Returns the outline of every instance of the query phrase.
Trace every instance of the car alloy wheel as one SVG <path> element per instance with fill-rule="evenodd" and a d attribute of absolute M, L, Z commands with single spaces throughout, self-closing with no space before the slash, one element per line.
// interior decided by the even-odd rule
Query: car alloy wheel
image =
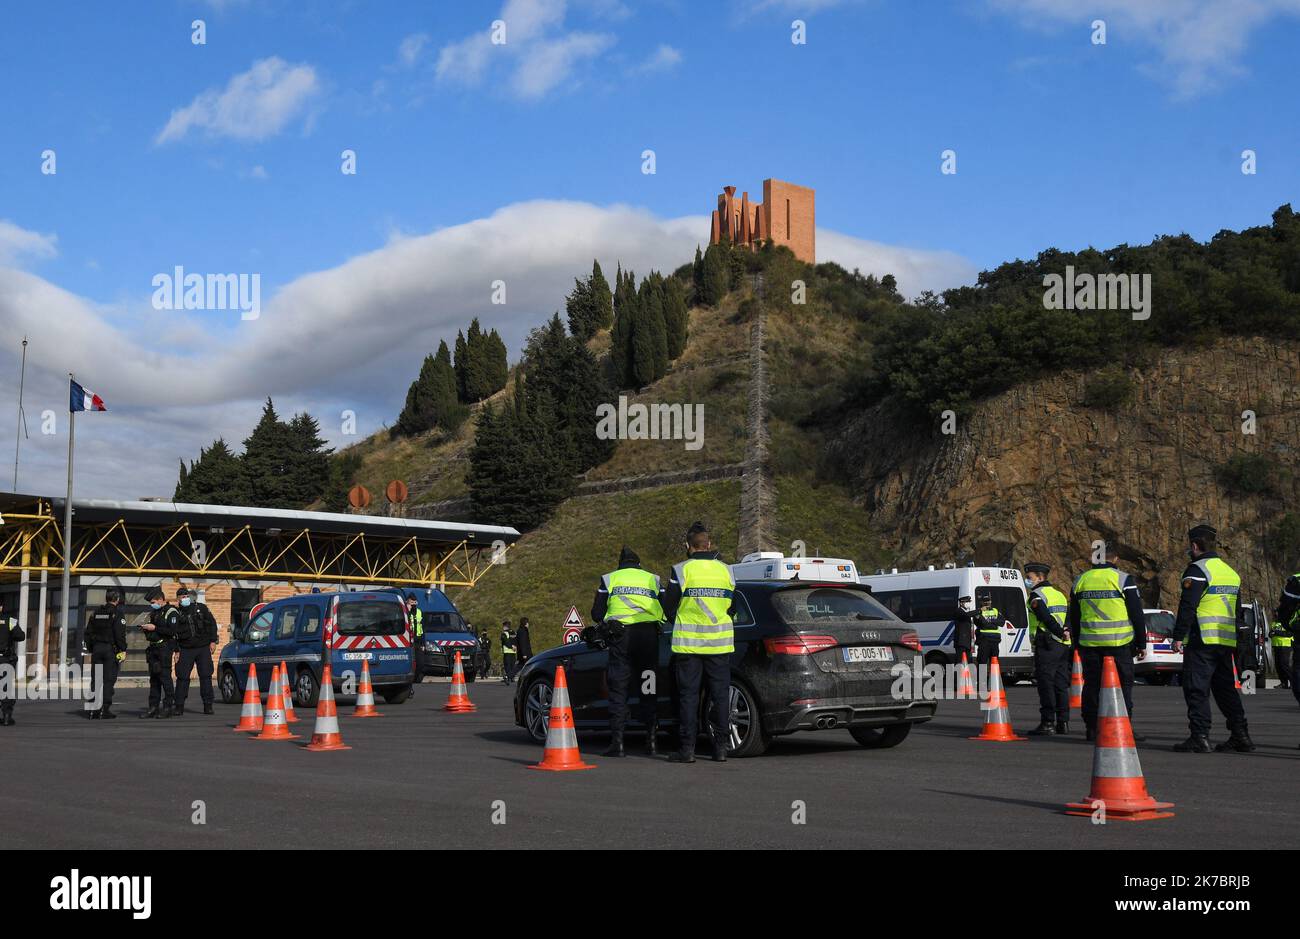
<path fill-rule="evenodd" d="M 745 690 L 733 683 L 729 689 L 730 709 L 728 749 L 731 753 L 737 751 L 742 747 L 752 731 L 754 718 L 753 705 Z"/>
<path fill-rule="evenodd" d="M 318 692 L 315 679 L 310 669 L 304 669 L 297 677 L 295 685 L 295 696 L 297 705 L 304 707 L 310 707 L 316 705 Z"/>
<path fill-rule="evenodd" d="M 536 741 L 544 741 L 547 734 L 552 693 L 552 688 L 543 678 L 530 685 L 525 698 L 525 718 L 528 730 Z"/>
<path fill-rule="evenodd" d="M 236 677 L 232 669 L 227 668 L 222 671 L 220 683 L 220 690 L 223 703 L 231 704 L 239 701 L 239 692 Z"/>

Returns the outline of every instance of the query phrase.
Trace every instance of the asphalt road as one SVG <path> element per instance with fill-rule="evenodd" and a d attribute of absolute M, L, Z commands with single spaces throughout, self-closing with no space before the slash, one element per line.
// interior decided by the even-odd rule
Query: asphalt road
<path fill-rule="evenodd" d="M 1289 691 L 1270 690 L 1246 698 L 1252 733 L 1260 748 L 1255 754 L 1180 755 L 1168 749 L 1185 735 L 1185 712 L 1180 688 L 1137 687 L 1137 726 L 1149 739 L 1138 747 L 1150 792 L 1177 805 L 1172 820 L 1101 825 L 1061 814 L 1062 803 L 1084 799 L 1090 789 L 1091 747 L 1081 736 L 1003 744 L 970 741 L 982 718 L 976 702 L 951 702 L 895 750 L 863 751 L 841 730 L 787 737 L 761 758 L 679 766 L 637 755 L 622 760 L 602 759 L 606 737 L 586 734 L 580 742 L 593 771 L 548 774 L 525 769 L 541 752 L 510 719 L 511 689 L 491 681 L 469 685 L 477 713 L 445 714 L 446 683 L 426 683 L 411 702 L 382 708 L 383 719 L 349 719 L 350 705 L 340 706 L 346 752 L 305 753 L 314 715 L 300 711 L 297 742 L 260 742 L 232 732 L 239 707 L 218 704 L 216 716 L 140 722 L 144 690 L 119 690 L 116 722 L 87 722 L 70 702 L 19 702 L 15 727 L 0 728 L 7 845 L 36 848 L 216 848 L 551 847 L 622 846 L 630 847 L 1089 848 L 1293 847 L 1300 844 L 1300 813 L 1293 811 L 1300 760 L 1300 709 Z M 1008 688 L 1013 722 L 1021 732 L 1036 723 L 1036 692 L 1030 685 Z M 193 824 L 195 800 L 205 803 L 206 824 Z M 796 800 L 806 806 L 806 824 L 792 823 Z M 505 824 L 493 824 L 494 803 L 504 804 Z M 1215 741 L 1224 735 L 1216 714 Z"/>

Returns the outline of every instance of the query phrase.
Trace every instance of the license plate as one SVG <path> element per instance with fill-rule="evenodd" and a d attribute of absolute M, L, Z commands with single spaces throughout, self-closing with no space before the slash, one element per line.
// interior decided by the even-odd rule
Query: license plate
<path fill-rule="evenodd" d="M 894 660 L 893 649 L 887 646 L 847 646 L 842 648 L 845 663 L 876 662 L 889 662 Z"/>

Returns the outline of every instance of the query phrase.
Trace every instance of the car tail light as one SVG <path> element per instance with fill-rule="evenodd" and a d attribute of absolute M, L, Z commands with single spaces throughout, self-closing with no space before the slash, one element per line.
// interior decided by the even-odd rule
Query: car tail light
<path fill-rule="evenodd" d="M 764 646 L 770 654 L 802 655 L 812 654 L 837 645 L 837 641 L 834 636 L 816 635 L 796 635 L 764 639 Z"/>
<path fill-rule="evenodd" d="M 901 643 L 908 648 L 918 653 L 922 651 L 922 648 L 918 633 L 913 631 L 904 632 L 901 638 Z"/>

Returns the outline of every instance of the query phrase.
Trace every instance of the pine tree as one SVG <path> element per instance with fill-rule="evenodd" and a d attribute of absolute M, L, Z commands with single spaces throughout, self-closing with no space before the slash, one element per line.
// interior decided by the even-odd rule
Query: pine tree
<path fill-rule="evenodd" d="M 297 507 L 289 481 L 288 470 L 296 441 L 287 424 L 279 420 L 272 401 L 268 397 L 261 419 L 244 443 L 244 453 L 240 461 L 242 482 L 241 486 L 247 504 L 254 507 L 282 508 Z"/>
<path fill-rule="evenodd" d="M 208 448 L 202 449 L 198 460 L 191 463 L 186 484 L 185 501 L 201 504 L 224 504 L 231 505 L 246 504 L 248 499 L 243 487 L 243 477 L 242 460 L 231 451 L 223 439 L 219 438 Z"/>
<path fill-rule="evenodd" d="M 294 444 L 287 465 L 287 487 L 294 506 L 306 506 L 315 502 L 324 495 L 329 481 L 331 448 L 326 447 L 326 441 L 320 437 L 320 424 L 305 411 L 294 416 L 287 425 Z"/>
<path fill-rule="evenodd" d="M 594 318 L 596 329 L 607 329 L 611 327 L 613 320 L 612 294 L 609 284 L 605 278 L 598 262 L 594 260 L 592 274 L 590 280 L 590 293 L 593 306 Z"/>
<path fill-rule="evenodd" d="M 597 328 L 590 283 L 580 279 L 575 279 L 574 288 L 566 298 L 566 311 L 569 328 L 573 335 L 585 341 L 591 338 L 595 333 Z"/>
<path fill-rule="evenodd" d="M 173 501 L 180 502 L 187 502 L 192 501 L 188 496 L 188 483 L 189 471 L 183 457 L 180 461 L 178 481 L 174 491 Z"/>
<path fill-rule="evenodd" d="M 455 346 L 455 355 L 454 366 L 459 400 L 468 404 L 469 400 L 466 384 L 466 375 L 468 367 L 468 357 L 467 344 L 463 332 L 458 330 Z"/>
<path fill-rule="evenodd" d="M 709 245 L 704 255 L 703 261 L 702 280 L 697 300 L 703 305 L 714 307 L 718 306 L 728 291 L 729 282 L 728 255 L 726 247 L 721 244 Z"/>

